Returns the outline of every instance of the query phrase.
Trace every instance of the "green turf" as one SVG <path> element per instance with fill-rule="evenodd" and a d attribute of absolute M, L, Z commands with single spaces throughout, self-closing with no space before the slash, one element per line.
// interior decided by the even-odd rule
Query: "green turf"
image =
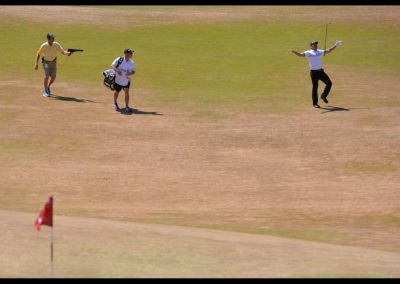
<path fill-rule="evenodd" d="M 350 172 L 358 172 L 370 174 L 379 174 L 390 173 L 394 172 L 398 170 L 397 166 L 395 165 L 384 163 L 385 164 L 372 163 L 368 161 L 352 161 L 347 163 L 341 166 Z"/>
<path fill-rule="evenodd" d="M 231 217 L 218 216 L 219 223 L 211 224 L 209 220 L 216 217 L 205 214 L 200 215 L 194 214 L 183 214 L 179 212 L 164 212 L 162 213 L 153 213 L 151 218 L 141 220 L 142 222 L 157 223 L 165 225 L 169 225 L 190 226 L 191 220 L 196 220 L 197 224 L 201 224 L 200 227 L 218 230 L 232 231 L 237 232 L 253 234 L 273 236 L 323 242 L 342 240 L 350 238 L 352 234 L 345 232 L 338 232 L 333 230 L 317 229 L 322 223 L 322 220 L 308 221 L 308 225 L 299 225 L 299 229 L 294 228 L 290 230 L 273 226 L 276 223 L 286 223 L 275 217 L 269 217 L 262 220 L 255 220 L 250 223 L 242 222 Z"/>
<path fill-rule="evenodd" d="M 382 274 L 371 273 L 363 274 L 359 274 L 347 273 L 349 274 L 343 273 L 323 273 L 325 274 L 309 275 L 299 275 L 299 278 L 354 278 L 352 279 L 359 278 L 377 278 L 375 279 L 384 278 L 396 278 L 395 276 L 387 275 L 382 273 Z"/>
<path fill-rule="evenodd" d="M 57 33 L 57 39 L 64 47 L 84 48 L 84 52 L 75 54 L 71 57 L 59 56 L 59 80 L 73 84 L 81 82 L 83 86 L 102 86 L 102 72 L 128 46 L 134 48 L 138 71 L 134 78 L 134 87 L 154 91 L 153 102 L 165 106 L 184 108 L 199 117 L 218 118 L 224 115 L 219 109 L 239 108 L 247 112 L 271 110 L 292 114 L 297 105 L 309 105 L 309 82 L 307 60 L 290 54 L 291 47 L 300 51 L 307 49 L 307 42 L 312 39 L 323 40 L 324 27 L 302 23 L 277 22 L 273 23 L 253 22 L 141 27 L 130 27 L 120 31 L 106 27 L 54 25 L 49 32 L 47 24 L 34 23 L 10 17 L 0 19 L 0 31 L 3 37 L 1 59 L 0 71 L 4 80 L 32 80 L 35 53 L 47 32 Z M 390 28 L 374 28 L 357 25 L 335 25 L 330 28 L 330 44 L 337 38 L 346 43 L 324 59 L 324 66 L 334 66 L 338 71 L 342 67 L 357 73 L 365 70 L 378 73 L 382 71 L 398 73 L 400 56 L 397 51 L 400 40 L 397 30 Z M 69 153 L 91 147 L 89 143 L 67 135 L 56 134 L 48 135 L 44 138 L 4 139 L 0 143 L 0 153 L 6 162 L 26 156 L 32 158 L 47 152 L 56 152 L 59 144 Z M 301 230 L 261 228 L 252 229 L 249 224 L 223 225 L 218 224 L 209 228 L 327 242 L 349 238 L 349 234 L 308 228 Z M 352 161 L 345 164 L 345 169 L 350 172 L 372 174 L 393 173 L 396 169 L 395 165 L 373 164 L 363 161 Z M 29 212 L 30 207 L 19 201 L 26 198 L 26 188 L 14 187 L 3 190 L 7 193 L 7 203 L 3 209 L 16 210 Z M 193 217 L 178 213 L 173 217 L 163 212 L 162 216 L 147 221 L 154 222 L 188 225 Z M 10 108 L 4 108 L 0 114 L 0 123 L 12 124 L 21 115 Z M 399 215 L 382 215 L 372 220 L 387 226 L 399 227 Z M 90 215 L 92 208 L 69 208 L 59 214 Z M 378 116 L 370 115 L 364 119 L 374 125 L 384 125 L 389 123 Z M 4 105 L 12 105 L 19 101 L 18 96 L 2 96 L 0 100 Z M 285 142 L 272 138 L 265 143 L 274 148 L 285 147 Z M 174 265 L 161 259 L 159 265 L 168 269 Z M 399 101 L 384 99 L 388 106 L 398 105 Z M 57 188 L 58 192 L 70 190 L 66 187 Z M 149 9 L 149 7 L 128 7 L 132 9 Z M 239 137 L 231 143 L 242 143 Z M 106 276 L 112 273 L 107 271 Z"/>
<path fill-rule="evenodd" d="M 132 47 L 135 51 L 134 59 L 137 65 L 137 73 L 133 78 L 135 87 L 153 90 L 158 94 L 153 100 L 164 105 L 192 105 L 195 112 L 205 108 L 236 107 L 249 111 L 262 110 L 266 107 L 279 111 L 291 112 L 296 104 L 309 104 L 309 89 L 300 88 L 308 81 L 308 68 L 306 59 L 294 56 L 289 50 L 294 49 L 304 52 L 310 39 L 318 39 L 322 42 L 324 35 L 323 27 L 305 24 L 282 22 L 269 23 L 257 22 L 243 22 L 194 25 L 176 25 L 126 28 L 119 31 L 104 27 L 54 25 L 51 31 L 57 34 L 57 39 L 64 47 L 83 48 L 84 52 L 75 54 L 71 57 L 59 56 L 59 74 L 65 79 L 77 79 L 87 83 L 101 85 L 102 78 L 101 71 L 107 68 L 125 47 Z M 389 28 L 367 28 L 357 25 L 336 25 L 330 28 L 330 45 L 337 39 L 344 40 L 344 45 L 322 60 L 326 67 L 333 63 L 337 67 L 374 70 L 399 71 L 400 55 L 397 51 L 400 39 L 396 30 Z M 3 41 L 2 46 L 4 50 L 13 50 L 15 56 L 11 56 L 7 53 L 0 54 L 3 63 L 0 70 L 23 77 L 32 76 L 35 53 L 49 31 L 47 25 L 12 19 L 2 19 L 0 27 L 0 32 L 7 41 Z M 384 45 L 386 52 L 381 52 Z"/>
<path fill-rule="evenodd" d="M 388 214 L 384 215 L 379 215 L 372 217 L 373 222 L 374 221 L 377 221 L 386 225 L 389 225 L 395 227 L 400 227 L 400 216 L 398 213 L 397 215 L 391 214 Z"/>

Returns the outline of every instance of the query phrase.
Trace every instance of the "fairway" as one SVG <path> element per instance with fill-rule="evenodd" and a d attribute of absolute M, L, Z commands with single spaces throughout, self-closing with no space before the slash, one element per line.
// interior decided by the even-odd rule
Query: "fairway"
<path fill-rule="evenodd" d="M 400 229 L 399 184 L 400 162 L 399 83 L 400 6 L 334 6 L 164 6 L 39 6 L 3 6 L 0 10 L 0 31 L 4 39 L 1 43 L 0 90 L 0 214 L 4 237 L 0 249 L 0 277 L 48 277 L 50 228 L 44 226 L 38 233 L 32 224 L 49 196 L 54 194 L 56 277 L 400 277 Z M 132 77 L 131 106 L 137 110 L 131 115 L 123 115 L 112 108 L 112 92 L 102 85 L 102 73 L 126 47 L 133 48 L 137 71 Z M 311 84 L 307 60 L 293 55 L 290 50 L 306 51 L 311 40 L 323 41 L 328 20 L 330 24 L 327 45 L 332 46 L 337 39 L 345 43 L 323 58 L 323 65 L 333 83 L 328 105 L 320 101 L 321 109 L 312 109 Z M 48 32 L 53 32 L 63 47 L 85 49 L 68 57 L 59 55 L 57 79 L 52 88 L 54 95 L 48 99 L 42 96 L 42 65 L 37 72 L 33 67 L 36 52 Z M 46 13 L 56 14 L 50 30 Z"/>

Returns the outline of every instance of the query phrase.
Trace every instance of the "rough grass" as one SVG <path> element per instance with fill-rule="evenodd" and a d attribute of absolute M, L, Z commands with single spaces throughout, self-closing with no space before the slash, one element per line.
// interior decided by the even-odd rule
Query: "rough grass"
<path fill-rule="evenodd" d="M 159 95 L 153 100 L 163 105 L 169 105 L 189 107 L 195 112 L 206 108 L 237 108 L 259 112 L 265 110 L 293 113 L 293 105 L 304 105 L 309 102 L 309 89 L 299 89 L 300 83 L 309 81 L 306 60 L 298 58 L 289 52 L 291 48 L 302 51 L 308 48 L 308 42 L 312 39 L 319 39 L 321 43 L 325 33 L 324 26 L 287 22 L 283 20 L 275 23 L 258 21 L 241 23 L 228 22 L 198 26 L 188 25 L 175 25 L 150 27 L 122 28 L 105 30 L 82 26 L 55 25 L 53 29 L 63 46 L 84 48 L 84 53 L 77 53 L 70 58 L 59 56 L 59 68 L 62 77 L 97 84 L 101 81 L 101 71 L 107 68 L 126 46 L 130 46 L 136 51 L 134 57 L 137 62 L 138 73 L 134 77 L 135 87 L 155 90 Z M 400 41 L 396 30 L 390 27 L 370 29 L 357 25 L 335 24 L 330 27 L 328 45 L 332 45 L 336 39 L 341 39 L 346 43 L 324 59 L 324 64 L 329 71 L 330 64 L 334 63 L 337 69 L 344 68 L 367 69 L 371 72 L 383 69 L 387 72 L 398 72 L 400 56 L 396 51 Z M 16 56 L 11 58 L 4 54 L 0 57 L 3 63 L 2 71 L 9 73 L 17 73 L 22 76 L 32 73 L 34 54 L 44 38 L 46 24 L 30 23 L 26 20 L 5 22 L 0 26 L 0 30 L 9 40 L 3 44 L 5 49 L 12 49 Z M 22 38 L 14 30 L 25 30 Z M 18 39 L 21 44 L 15 48 L 12 44 Z M 31 60 L 27 60 L 27 50 L 31 51 Z M 381 46 L 385 46 L 385 53 L 381 52 Z"/>
<path fill-rule="evenodd" d="M 227 276 L 366 275 L 397 275 L 399 246 L 398 200 L 399 144 L 398 56 L 395 49 L 399 40 L 392 9 L 381 14 L 379 25 L 360 26 L 363 20 L 348 16 L 358 10 L 353 8 L 342 10 L 317 7 L 313 10 L 290 7 L 295 16 L 235 20 L 200 23 L 192 21 L 186 25 L 174 23 L 139 26 L 116 33 L 95 25 L 99 23 L 69 25 L 54 23 L 54 31 L 64 47 L 81 47 L 86 51 L 59 61 L 59 76 L 53 90 L 57 96 L 47 100 L 42 97 L 42 71 L 34 72 L 33 67 L 34 54 L 48 31 L 46 21 L 35 15 L 1 17 L 1 31 L 8 40 L 1 43 L 5 50 L 15 50 L 15 58 L 1 53 L 0 112 L 1 137 L 0 142 L 0 205 L 2 209 L 30 213 L 29 231 L 33 230 L 33 219 L 49 194 L 56 195 L 56 216 L 87 217 L 182 226 L 180 234 L 197 232 L 192 227 L 217 228 L 226 237 L 230 232 L 246 232 L 263 239 L 271 235 L 357 247 L 356 257 L 346 261 L 348 255 L 331 258 L 335 250 L 308 245 L 301 249 L 289 246 L 283 253 L 278 242 L 273 259 L 269 253 L 255 257 L 260 247 L 237 246 L 235 252 L 220 259 L 222 240 L 201 255 L 202 240 L 194 240 L 199 246 L 187 246 L 182 254 L 179 245 L 188 245 L 181 239 L 168 243 L 170 248 L 162 247 L 163 241 L 154 236 L 154 242 L 146 242 L 145 236 L 139 246 L 143 262 L 134 251 L 116 266 L 110 264 L 132 247 L 132 234 L 126 234 L 119 248 L 113 252 L 113 230 L 105 232 L 103 223 L 84 232 L 79 228 L 65 233 L 66 238 L 77 238 L 63 248 L 68 260 L 61 275 L 106 276 L 126 275 Z M 290 48 L 305 49 L 310 39 L 322 39 L 324 24 L 299 19 L 321 9 L 329 10 L 340 18 L 328 30 L 332 40 L 340 37 L 346 44 L 324 58 L 325 67 L 334 82 L 329 104 L 319 111 L 310 108 L 310 81 L 305 60 L 290 53 Z M 127 46 L 134 48 L 138 67 L 132 91 L 132 105 L 145 112 L 128 116 L 114 112 L 111 106 L 111 92 L 101 85 L 101 72 Z M 7 234 L 8 246 L 3 242 L 4 253 L 1 275 L 28 275 L 42 260 L 39 254 L 33 262 L 24 250 L 31 239 L 25 237 L 25 224 L 22 231 L 14 227 Z M 364 252 L 372 248 L 379 250 L 370 253 L 369 263 L 359 261 Z M 77 255 L 85 259 L 92 257 L 97 262 L 74 262 Z M 198 252 L 202 257 L 190 260 L 190 250 Z M 392 256 L 376 265 L 377 255 Z M 24 247 L 11 242 L 17 234 Z M 99 243 L 88 243 L 94 237 L 100 237 Z M 132 265 L 139 268 L 128 273 Z M 367 9 L 370 14 L 381 10 Z M 388 46 L 383 53 L 380 44 Z M 17 41 L 22 44 L 15 47 L 12 43 Z M 293 260 L 284 256 L 299 256 Z M 384 269 L 388 262 L 392 270 Z M 103 239 L 109 247 L 101 245 Z"/>
<path fill-rule="evenodd" d="M 304 277 L 320 278 L 363 277 L 398 277 L 398 254 L 362 248 L 334 245 L 283 238 L 265 237 L 250 234 L 225 232 L 206 229 L 186 228 L 84 218 L 76 218 L 56 216 L 54 220 L 54 276 L 64 278 L 127 278 L 177 278 L 181 277 L 194 278 L 201 277 L 205 278 Z M 31 214 L 8 211 L 0 211 L 4 226 L 2 234 L 0 272 L 3 277 L 16 278 L 45 278 L 50 276 L 50 227 L 42 226 L 39 232 L 34 228 Z M 18 262 L 13 260 L 18 254 Z"/>

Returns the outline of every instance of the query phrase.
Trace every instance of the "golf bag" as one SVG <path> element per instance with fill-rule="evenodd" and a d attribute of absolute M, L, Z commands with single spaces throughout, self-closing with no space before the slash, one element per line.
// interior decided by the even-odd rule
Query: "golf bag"
<path fill-rule="evenodd" d="M 104 77 L 103 83 L 105 86 L 113 91 L 115 90 L 115 80 L 116 74 L 115 70 L 111 69 L 106 69 L 108 70 L 104 70 L 102 73 Z M 116 67 L 119 67 L 123 60 L 123 57 L 121 56 L 118 61 Z"/>
<path fill-rule="evenodd" d="M 115 85 L 114 87 L 115 81 L 116 72 L 112 69 L 109 69 L 102 72 L 102 73 L 104 77 L 104 82 L 103 80 L 104 85 L 113 91 L 115 90 Z"/>

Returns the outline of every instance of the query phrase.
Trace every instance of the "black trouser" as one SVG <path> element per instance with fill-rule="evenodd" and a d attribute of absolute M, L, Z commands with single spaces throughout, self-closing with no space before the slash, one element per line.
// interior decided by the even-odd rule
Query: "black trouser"
<path fill-rule="evenodd" d="M 310 73 L 311 78 L 313 87 L 312 90 L 312 97 L 313 103 L 314 105 L 318 104 L 318 81 L 320 80 L 326 84 L 325 88 L 322 94 L 321 95 L 325 97 L 327 97 L 330 91 L 332 84 L 332 83 L 329 77 L 324 71 L 323 69 L 318 69 L 320 70 L 311 70 Z"/>

